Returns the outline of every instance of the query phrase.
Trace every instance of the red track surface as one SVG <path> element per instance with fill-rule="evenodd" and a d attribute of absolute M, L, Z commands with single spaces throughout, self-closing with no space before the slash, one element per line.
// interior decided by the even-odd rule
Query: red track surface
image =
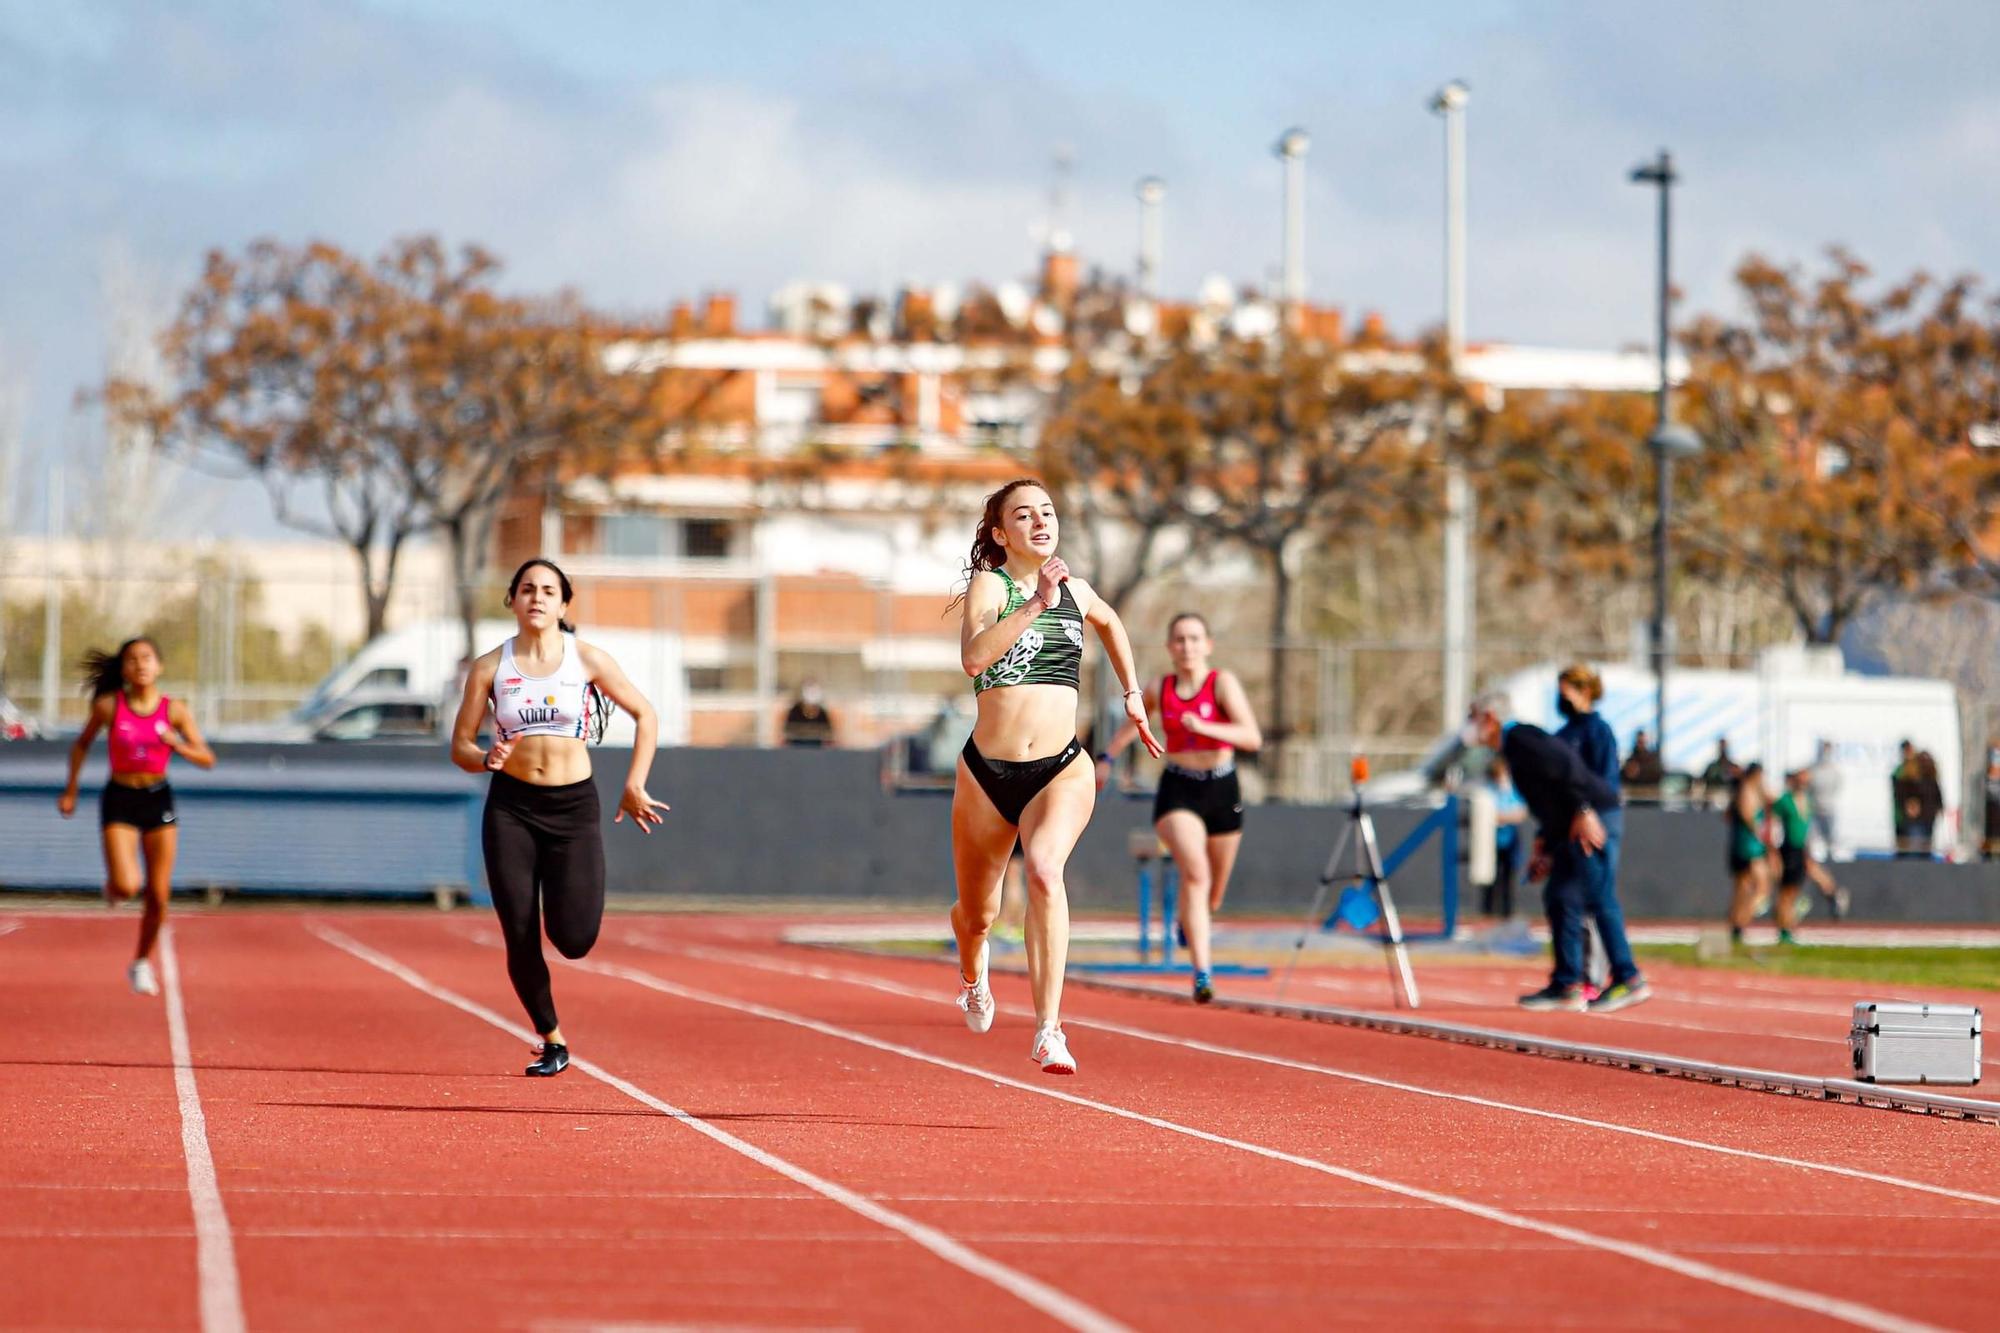
<path fill-rule="evenodd" d="M 551 1082 L 518 1077 L 526 1046 L 444 994 L 520 1023 L 487 920 L 476 913 L 233 911 L 179 916 L 176 937 L 193 1068 L 248 1328 L 848 1328 L 1485 1326 L 1762 1327 L 1820 1324 L 1990 1326 L 2000 1294 L 2000 1137 L 1993 1127 L 1807 1102 L 1413 1039 L 1074 990 L 1065 1008 L 1080 1075 L 1047 1080 L 1028 1062 L 1023 983 L 998 977 L 1003 1016 L 988 1036 L 968 1034 L 949 1005 L 949 971 L 932 963 L 852 958 L 780 945 L 775 921 L 613 916 L 588 968 L 559 968 L 556 992 L 575 1051 L 625 1088 L 575 1068 Z M 123 991 L 130 915 L 13 914 L 0 944 L 0 1113 L 8 1130 L 0 1193 L 0 1322 L 10 1327 L 198 1327 L 202 1284 L 164 1005 Z"/>

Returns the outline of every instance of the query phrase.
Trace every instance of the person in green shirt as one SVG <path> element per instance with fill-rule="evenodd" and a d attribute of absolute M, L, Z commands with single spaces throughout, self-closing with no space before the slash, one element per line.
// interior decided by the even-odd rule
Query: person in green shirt
<path fill-rule="evenodd" d="M 1850 897 L 1811 854 L 1810 842 L 1816 811 L 1810 789 L 1812 770 L 1808 767 L 1786 774 L 1785 791 L 1773 806 L 1773 813 L 1782 827 L 1783 842 L 1780 852 L 1780 875 L 1777 902 L 1781 943 L 1792 943 L 1791 931 L 1810 910 L 1811 900 L 1800 893 L 1808 879 L 1827 898 L 1835 921 L 1845 917 Z"/>
<path fill-rule="evenodd" d="M 1811 801 L 1806 789 L 1806 770 L 1796 770 L 1785 775 L 1785 789 L 1772 808 L 1782 831 L 1783 840 L 1780 850 L 1780 876 L 1776 899 L 1776 910 L 1780 944 L 1793 944 L 1793 931 L 1801 914 L 1801 891 L 1807 879 L 1809 860 L 1807 842 L 1811 828 Z"/>

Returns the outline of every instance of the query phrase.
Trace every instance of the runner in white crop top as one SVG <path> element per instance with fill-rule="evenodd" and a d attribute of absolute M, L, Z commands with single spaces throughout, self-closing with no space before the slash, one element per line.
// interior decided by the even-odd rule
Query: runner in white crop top
<path fill-rule="evenodd" d="M 587 734 L 593 708 L 601 706 L 594 699 L 587 670 L 573 634 L 565 633 L 561 636 L 564 654 L 555 674 L 545 677 L 528 676 L 515 662 L 513 637 L 502 645 L 492 688 L 494 722 L 498 739 L 510 742 L 526 736 L 556 736 L 583 739 Z"/>

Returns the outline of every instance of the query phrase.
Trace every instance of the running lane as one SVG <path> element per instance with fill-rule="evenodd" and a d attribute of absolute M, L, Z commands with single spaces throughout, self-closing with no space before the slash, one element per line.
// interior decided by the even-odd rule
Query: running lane
<path fill-rule="evenodd" d="M 1878 1306 L 1893 1292 L 1895 1313 L 1947 1324 L 1975 1324 L 2000 1293 L 1986 1256 L 2000 1248 L 2000 1198 L 1953 1198 L 1942 1191 L 2000 1177 L 1991 1128 L 1791 1100 L 1377 1034 L 1074 992 L 1069 1003 L 1073 1043 L 1086 1073 L 1064 1085 L 1195 1128 L 1536 1218 L 1575 1224 L 1607 1240 L 1654 1246 L 1675 1255 L 1833 1299 Z M 702 922 L 615 928 L 598 958 L 754 1004 L 761 1003 L 1007 1076 L 1029 1077 L 1024 1020 L 1007 1014 L 989 1038 L 973 1038 L 950 1020 L 948 968 L 768 947 L 761 967 L 736 930 L 719 952 L 751 955 L 738 963 L 701 949 Z M 1452 1253 L 1452 1297 L 1476 1301 L 1489 1292 L 1525 1320 L 1564 1318 L 1562 1302 L 1537 1310 L 1546 1294 L 1573 1289 L 1563 1271 L 1596 1258 L 1555 1251 L 1541 1267 L 1532 1255 L 1515 1255 L 1486 1285 Z M 1122 1035 L 1093 1021 L 1164 1031 L 1192 1030 L 1251 1049 L 1275 1035 L 1287 1054 L 1514 1104 L 1485 1106 Z M 1440 1227 L 1405 1214 L 1371 1229 L 1374 1240 L 1422 1257 L 1405 1273 L 1393 1255 L 1372 1254 L 1359 1281 L 1396 1302 L 1425 1299 L 1411 1289 L 1436 1278 Z M 1699 1280 L 1655 1292 L 1660 1275 L 1628 1262 L 1610 1282 L 1643 1297 L 1632 1309 L 1675 1322 L 1750 1317 L 1729 1304 L 1738 1297 Z M 1295 1244 L 1301 1227 L 1289 1209 L 1245 1210 L 1228 1233 L 1247 1243 Z M 1183 1147 L 1176 1179 L 1157 1181 L 1164 1202 L 1183 1207 L 1228 1194 Z M 1091 1180 L 1127 1178 L 1118 1165 L 1095 1171 L 1083 1151 L 1101 1137 L 1071 1113 L 1065 1174 Z M 808 974 L 829 969 L 893 981 L 910 995 Z M 1605 1122 L 1583 1125 L 1521 1112 L 1549 1104 Z M 1891 1178 L 1878 1181 L 1769 1159 L 1774 1154 Z M 1000 979 L 1002 1003 L 1021 1004 L 1019 980 Z M 1239 1149 L 1215 1165 L 1223 1176 L 1246 1155 Z M 1318 1288 L 1318 1298 L 1350 1292 L 1339 1282 Z M 1468 1319 L 1469 1307 L 1446 1307 L 1452 1323 Z M 1755 1317 L 1784 1319 L 1788 1306 Z"/>
<path fill-rule="evenodd" d="M 197 1323 L 196 1245 L 176 1089 L 162 999 L 131 994 L 124 975 L 136 934 L 136 913 L 110 912 L 10 916 L 0 924 L 0 1125 L 4 1125 L 0 1195 L 0 1322 L 11 1328 L 190 1328 Z"/>
<path fill-rule="evenodd" d="M 412 956 L 416 940 L 458 965 L 449 980 L 470 1001 L 516 1017 L 499 955 L 439 932 L 437 918 L 396 915 L 260 913 L 219 916 L 186 933 L 181 950 L 192 1040 L 221 1187 L 229 1208 L 250 1328 L 935 1327 L 938 1308 L 978 1306 L 984 1327 L 1051 1327 L 1048 1317 L 887 1228 L 573 1069 L 554 1081 L 521 1078 L 525 1044 L 309 933 L 307 921 L 364 934 L 388 953 Z M 862 1132 L 885 1108 L 826 1114 L 810 1098 L 766 1099 L 749 1114 L 661 1079 L 661 1091 L 734 1133 L 766 1115 L 839 1132 Z M 734 1045 L 744 1024 L 718 1013 L 696 1038 L 704 1048 Z M 659 1053 L 660 1033 L 638 1035 Z"/>

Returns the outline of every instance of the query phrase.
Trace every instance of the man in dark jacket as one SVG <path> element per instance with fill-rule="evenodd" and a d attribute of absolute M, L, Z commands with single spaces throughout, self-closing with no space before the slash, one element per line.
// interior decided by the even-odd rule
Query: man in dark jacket
<path fill-rule="evenodd" d="M 1530 877 L 1546 870 L 1545 905 L 1552 937 L 1553 968 L 1548 986 L 1520 998 L 1523 1009 L 1613 1012 L 1650 998 L 1650 989 L 1635 963 L 1622 927 L 1605 933 L 1604 945 L 1611 965 L 1610 983 L 1597 999 L 1587 1001 L 1584 994 L 1584 913 L 1592 897 L 1610 892 L 1610 870 L 1604 814 L 1618 810 L 1618 794 L 1589 768 L 1574 749 L 1534 725 L 1503 722 L 1504 702 L 1489 696 L 1473 705 L 1464 740 L 1500 752 L 1538 828 Z"/>

